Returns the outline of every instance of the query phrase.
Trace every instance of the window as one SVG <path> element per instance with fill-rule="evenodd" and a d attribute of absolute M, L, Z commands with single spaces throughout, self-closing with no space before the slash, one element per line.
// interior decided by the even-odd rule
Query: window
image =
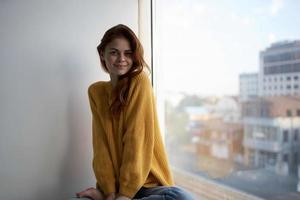
<path fill-rule="evenodd" d="M 287 110 L 286 113 L 286 114 L 288 117 L 292 116 L 292 111 L 291 110 Z"/>
<path fill-rule="evenodd" d="M 288 162 L 289 158 L 288 154 L 284 154 L 283 159 L 284 162 Z"/>
<path fill-rule="evenodd" d="M 299 129 L 295 129 L 294 132 L 294 141 L 298 141 L 299 133 Z"/>
<path fill-rule="evenodd" d="M 287 110 L 291 108 L 280 99 L 274 109 L 265 99 L 271 100 L 281 93 L 286 98 L 290 97 L 295 84 L 294 77 L 300 72 L 300 62 L 294 60 L 295 53 L 290 49 L 300 49 L 285 41 L 287 35 L 300 36 L 300 30 L 289 22 L 300 18 L 300 13 L 291 2 L 284 4 L 280 13 L 276 11 L 270 11 L 270 1 L 253 0 L 246 3 L 242 1 L 190 0 L 181 1 L 156 0 L 154 11 L 154 72 L 156 76 L 158 94 L 164 95 L 164 111 L 165 141 L 171 165 L 191 175 L 182 181 L 183 186 L 187 181 L 194 192 L 201 191 L 203 182 L 191 181 L 192 177 L 200 177 L 210 180 L 217 184 L 227 185 L 239 191 L 260 197 L 263 192 L 272 195 L 262 198 L 271 199 L 277 196 L 284 199 L 289 199 L 276 192 L 283 188 L 269 177 L 269 173 L 273 177 L 283 179 L 293 185 L 293 189 L 284 192 L 289 193 L 295 193 L 296 183 L 289 182 L 291 174 L 287 174 L 285 179 L 281 174 L 286 173 L 285 169 L 294 169 L 288 164 L 282 160 L 293 159 L 293 151 L 283 147 L 291 145 L 287 142 L 295 137 L 290 131 L 291 118 L 287 119 Z M 204 191 L 211 195 L 216 195 L 215 188 Z M 262 187 L 260 192 L 257 185 L 269 185 L 271 189 Z M 257 177 L 253 180 L 253 185 L 249 186 L 249 177 Z M 291 1 L 295 4 L 300 8 L 300 1 Z M 228 199 L 243 199 L 236 197 L 228 195 Z M 212 196 L 211 199 L 223 199 L 225 198 Z M 293 12 L 295 16 L 286 15 Z M 284 148 L 285 152 L 277 151 Z M 261 94 L 267 98 L 260 98 Z M 198 199 L 204 198 L 200 195 Z M 275 126 L 271 128 L 261 128 Z M 176 181 L 176 172 L 174 176 Z"/>
<path fill-rule="evenodd" d="M 294 163 L 297 167 L 298 163 L 298 152 L 295 152 L 294 155 Z"/>
<path fill-rule="evenodd" d="M 298 113 L 295 115 L 300 116 L 300 109 L 297 109 L 296 113 Z"/>
<path fill-rule="evenodd" d="M 287 85 L 286 89 L 287 87 L 287 89 L 291 89 L 291 85 Z"/>
<path fill-rule="evenodd" d="M 283 142 L 288 142 L 288 132 L 289 134 L 288 130 L 284 130 L 283 133 Z"/>
<path fill-rule="evenodd" d="M 300 72 L 300 63 L 295 63 L 297 64 L 286 64 L 275 66 L 268 67 L 264 68 L 264 74 L 269 75 L 287 73 L 295 73 Z M 287 78 L 287 81 L 291 81 L 291 77 L 289 75 Z"/>
<path fill-rule="evenodd" d="M 274 55 L 270 55 L 265 57 L 264 60 L 265 63 L 270 63 L 274 62 L 287 61 L 294 60 L 296 59 L 296 55 L 300 54 L 297 52 L 290 52 L 288 53 L 283 53 Z"/>

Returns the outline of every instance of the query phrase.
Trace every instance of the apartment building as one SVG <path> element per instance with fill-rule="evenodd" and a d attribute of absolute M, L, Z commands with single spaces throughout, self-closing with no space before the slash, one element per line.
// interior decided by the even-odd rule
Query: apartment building
<path fill-rule="evenodd" d="M 242 103 L 242 112 L 244 128 L 244 137 L 243 144 L 245 152 L 245 159 L 248 164 L 259 167 L 264 167 L 275 170 L 277 172 L 283 174 L 287 174 L 291 172 L 296 172 L 300 157 L 300 97 L 292 96 L 278 96 L 276 97 L 263 97 Z"/>

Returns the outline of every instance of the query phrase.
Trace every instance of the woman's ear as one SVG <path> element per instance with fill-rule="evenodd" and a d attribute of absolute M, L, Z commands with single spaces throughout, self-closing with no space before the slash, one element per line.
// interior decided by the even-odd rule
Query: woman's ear
<path fill-rule="evenodd" d="M 100 51 L 99 56 L 100 54 L 100 59 L 104 60 L 104 52 L 102 51 Z"/>

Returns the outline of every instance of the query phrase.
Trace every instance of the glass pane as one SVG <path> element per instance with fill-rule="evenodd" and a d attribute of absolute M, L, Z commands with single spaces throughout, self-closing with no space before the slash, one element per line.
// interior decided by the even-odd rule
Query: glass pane
<path fill-rule="evenodd" d="M 268 199 L 300 199 L 299 163 L 300 147 L 299 133 L 300 123 L 299 111 L 300 107 L 300 79 L 300 28 L 300 1 L 288 0 L 255 0 L 251 1 L 241 0 L 156 0 L 154 8 L 155 26 L 154 45 L 154 69 L 158 93 L 164 96 L 165 141 L 175 176 L 176 183 L 194 192 L 199 198 L 216 199 L 253 199 L 257 198 Z"/>

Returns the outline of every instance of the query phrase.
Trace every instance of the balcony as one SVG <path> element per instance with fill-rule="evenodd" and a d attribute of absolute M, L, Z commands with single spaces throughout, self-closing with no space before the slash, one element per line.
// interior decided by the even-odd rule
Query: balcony
<path fill-rule="evenodd" d="M 254 149 L 263 150 L 271 152 L 280 152 L 282 149 L 282 147 L 280 143 L 279 142 L 275 142 L 259 140 L 245 138 L 243 142 L 243 144 L 245 147 Z"/>

